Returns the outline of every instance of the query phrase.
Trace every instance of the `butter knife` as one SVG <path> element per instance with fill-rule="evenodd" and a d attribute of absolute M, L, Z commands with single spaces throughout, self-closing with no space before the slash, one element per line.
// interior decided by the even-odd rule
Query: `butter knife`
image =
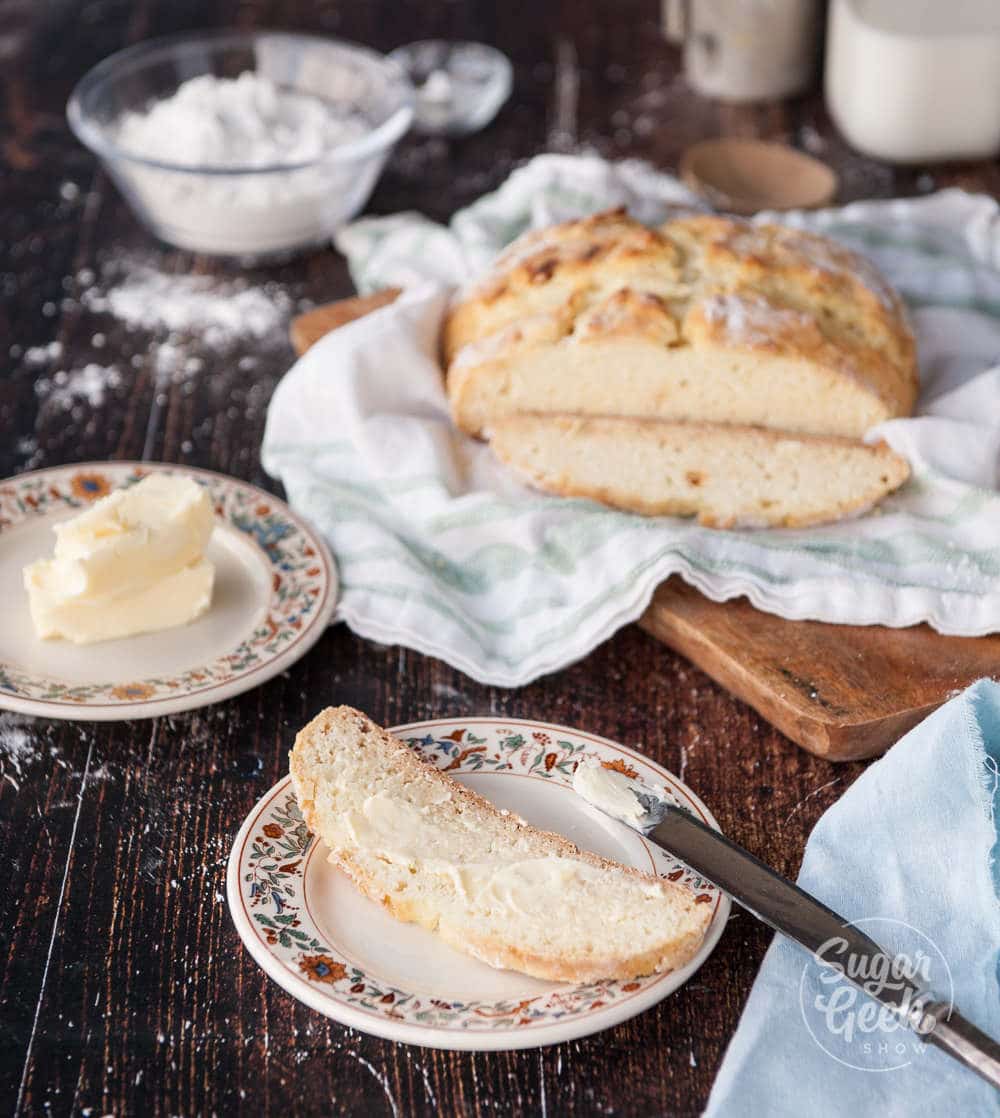
<path fill-rule="evenodd" d="M 574 778 L 574 790 L 594 807 L 630 827 L 731 896 L 733 900 L 770 927 L 800 944 L 821 964 L 834 969 L 891 1010 L 908 1027 L 1000 1090 L 1000 1045 L 939 998 L 901 962 L 841 916 L 779 874 L 730 839 L 706 825 L 677 804 L 654 794 L 650 788 L 596 764 L 580 764 Z M 860 975 L 893 974 L 894 982 L 864 980 L 851 974 L 838 959 L 852 956 L 866 965 L 856 968 Z"/>

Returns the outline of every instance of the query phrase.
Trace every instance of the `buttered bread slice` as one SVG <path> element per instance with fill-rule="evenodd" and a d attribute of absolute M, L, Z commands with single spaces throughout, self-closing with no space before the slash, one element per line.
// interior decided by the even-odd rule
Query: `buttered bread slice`
<path fill-rule="evenodd" d="M 626 979 L 681 967 L 698 951 L 711 916 L 687 888 L 582 851 L 562 836 L 536 829 L 496 807 L 428 763 L 357 710 L 341 707 L 326 709 L 299 733 L 289 759 L 292 781 L 306 824 L 328 845 L 330 861 L 345 871 L 366 896 L 384 905 L 396 918 L 429 928 L 455 948 L 498 968 L 514 969 L 543 979 L 582 982 L 609 978 Z"/>
<path fill-rule="evenodd" d="M 587 497 L 621 509 L 649 515 L 696 516 L 702 525 L 721 528 L 813 525 L 861 513 L 902 484 L 910 474 L 907 462 L 884 444 L 871 446 L 849 439 L 792 434 L 755 427 L 681 423 L 629 418 L 592 418 L 552 415 L 516 415 L 494 422 L 490 444 L 499 458 L 541 489 L 560 495 Z"/>
<path fill-rule="evenodd" d="M 900 297 L 865 259 L 826 238 L 785 227 L 712 216 L 686 217 L 653 230 L 614 210 L 524 235 L 501 255 L 491 271 L 455 301 L 445 324 L 444 342 L 449 400 L 456 425 L 474 436 L 487 435 L 496 419 L 519 412 L 557 412 L 765 426 L 795 432 L 861 438 L 874 424 L 912 412 L 917 392 L 915 345 Z"/>

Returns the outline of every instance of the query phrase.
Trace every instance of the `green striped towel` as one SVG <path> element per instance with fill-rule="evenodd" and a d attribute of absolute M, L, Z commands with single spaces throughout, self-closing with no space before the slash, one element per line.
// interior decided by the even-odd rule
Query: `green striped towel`
<path fill-rule="evenodd" d="M 546 496 L 528 490 L 497 465 L 487 447 L 456 432 L 449 422 L 436 355 L 438 326 L 451 286 L 481 271 L 501 247 L 526 228 L 624 203 L 642 220 L 660 220 L 673 204 L 691 201 L 677 180 L 636 164 L 609 164 L 595 157 L 545 155 L 518 169 L 502 187 L 440 226 L 414 213 L 362 220 L 343 230 L 337 240 L 362 291 L 396 283 L 407 289 L 399 301 L 323 339 L 289 371 L 273 396 L 262 451 L 265 469 L 284 483 L 291 503 L 324 530 L 339 563 L 342 587 L 337 615 L 363 636 L 437 655 L 480 681 L 514 687 L 574 661 L 642 612 L 659 582 L 676 572 L 715 601 L 745 595 L 759 608 L 783 616 L 841 623 L 904 626 L 926 621 L 943 633 L 971 635 L 1000 631 L 1000 219 L 993 200 L 952 190 L 914 200 L 861 203 L 781 220 L 828 234 L 871 257 L 904 294 L 913 312 L 921 358 L 922 392 L 918 417 L 884 423 L 877 432 L 911 461 L 913 479 L 870 516 L 810 530 L 714 531 L 684 519 L 635 517 L 585 501 Z"/>

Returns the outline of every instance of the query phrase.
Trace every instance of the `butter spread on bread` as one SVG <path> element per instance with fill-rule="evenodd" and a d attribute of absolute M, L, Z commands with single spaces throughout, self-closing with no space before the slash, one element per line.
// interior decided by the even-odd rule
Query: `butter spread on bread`
<path fill-rule="evenodd" d="M 514 969 L 543 979 L 584 982 L 608 978 L 626 979 L 683 966 L 697 952 L 710 920 L 709 906 L 698 904 L 688 888 L 583 851 L 561 836 L 533 828 L 514 815 L 501 810 L 422 759 L 406 745 L 349 707 L 326 709 L 299 733 L 290 757 L 292 781 L 306 824 L 327 844 L 330 861 L 341 868 L 367 897 L 383 904 L 392 915 L 434 931 L 451 946 L 493 966 Z"/>

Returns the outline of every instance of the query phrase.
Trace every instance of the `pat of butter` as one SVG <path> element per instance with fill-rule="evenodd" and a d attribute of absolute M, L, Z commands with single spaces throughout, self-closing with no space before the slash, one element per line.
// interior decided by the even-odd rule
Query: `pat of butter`
<path fill-rule="evenodd" d="M 155 473 L 130 488 L 116 491 L 79 515 L 56 526 L 54 558 L 38 561 L 24 569 L 24 580 L 35 630 L 41 638 L 63 637 L 81 645 L 186 624 L 204 613 L 210 604 L 215 568 L 203 555 L 213 527 L 213 512 L 207 492 L 191 479 Z"/>
<path fill-rule="evenodd" d="M 649 791 L 640 784 L 594 760 L 579 763 L 573 778 L 573 789 L 575 793 L 600 810 L 632 826 L 638 825 L 649 813 L 637 798 L 636 792 Z"/>
<path fill-rule="evenodd" d="M 163 578 L 148 588 L 125 596 L 79 597 L 64 598 L 36 591 L 31 596 L 32 618 L 39 637 L 46 639 L 60 637 L 78 644 L 86 644 L 175 627 L 193 621 L 207 610 L 211 600 L 214 578 L 214 564 L 204 559 Z"/>

